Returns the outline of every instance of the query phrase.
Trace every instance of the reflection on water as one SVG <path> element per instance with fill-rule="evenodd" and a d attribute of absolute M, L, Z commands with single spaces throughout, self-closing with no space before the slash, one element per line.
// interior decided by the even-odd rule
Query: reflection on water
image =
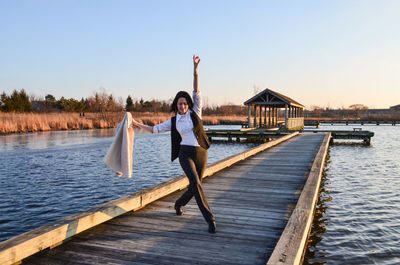
<path fill-rule="evenodd" d="M 329 194 L 329 190 L 328 189 L 329 185 L 329 181 L 327 179 L 327 174 L 329 170 L 328 166 L 330 161 L 329 152 L 327 153 L 325 168 L 321 177 L 321 181 L 319 191 L 319 195 L 318 200 L 316 206 L 315 213 L 310 234 L 307 244 L 307 248 L 303 264 L 306 265 L 312 264 L 315 265 L 321 265 L 326 263 L 327 261 L 309 263 L 309 261 L 317 257 L 325 258 L 324 252 L 316 248 L 316 247 L 321 241 L 326 230 L 327 225 L 329 220 L 324 215 L 328 208 L 326 203 L 332 200 L 332 198 Z"/>
<path fill-rule="evenodd" d="M 56 146 L 60 146 L 91 143 L 96 141 L 96 138 L 112 137 L 115 133 L 115 129 L 99 129 L 95 130 L 88 130 L 66 131 L 54 131 L 20 134 L 0 135 L 0 151 L 12 150 L 19 149 L 36 149 L 51 148 Z"/>
<path fill-rule="evenodd" d="M 0 137 L 0 241 L 52 222 L 66 216 L 87 210 L 92 207 L 152 186 L 178 176 L 183 173 L 177 160 L 171 163 L 170 158 L 170 134 L 151 134 L 135 129 L 135 139 L 133 155 L 133 171 L 132 178 L 116 177 L 114 172 L 105 166 L 103 159 L 112 142 L 115 129 L 106 129 L 102 130 L 46 132 L 16 135 L 4 135 Z M 254 144 L 242 144 L 227 143 L 223 144 L 212 144 L 209 150 L 208 164 L 212 163 L 255 146 Z"/>

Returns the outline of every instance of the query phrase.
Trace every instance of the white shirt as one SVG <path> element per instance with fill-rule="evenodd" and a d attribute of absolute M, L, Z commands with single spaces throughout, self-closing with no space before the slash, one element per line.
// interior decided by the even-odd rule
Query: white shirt
<path fill-rule="evenodd" d="M 189 109 L 185 114 L 181 115 L 177 112 L 176 121 L 176 128 L 182 138 L 181 145 L 198 146 L 199 145 L 193 131 L 194 126 L 190 116 L 191 110 Z M 201 119 L 201 110 L 202 106 L 201 93 L 193 91 L 193 110 Z M 159 133 L 166 132 L 171 130 L 171 118 L 164 122 L 157 125 L 153 126 L 153 133 Z"/>

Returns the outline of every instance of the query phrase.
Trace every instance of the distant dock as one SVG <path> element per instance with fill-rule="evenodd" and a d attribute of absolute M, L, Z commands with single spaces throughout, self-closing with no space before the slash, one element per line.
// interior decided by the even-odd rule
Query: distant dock
<path fill-rule="evenodd" d="M 230 142 L 234 141 L 239 142 L 244 139 L 246 140 L 260 142 L 270 141 L 271 140 L 280 138 L 291 133 L 283 131 L 275 130 L 271 130 L 256 128 L 246 128 L 244 129 L 237 130 L 223 129 L 212 129 L 206 130 L 206 134 L 211 141 L 216 138 L 223 138 Z"/>
<path fill-rule="evenodd" d="M 314 126 L 318 127 L 322 124 L 341 125 L 349 125 L 353 124 L 357 125 L 381 125 L 385 124 L 395 126 L 396 124 L 400 124 L 400 120 L 398 119 L 305 119 L 304 121 L 304 125 L 307 126 Z"/>
<path fill-rule="evenodd" d="M 353 128 L 353 130 L 304 130 L 305 132 L 322 133 L 327 132 L 331 133 L 331 137 L 330 141 L 331 145 L 335 139 L 346 140 L 362 140 L 365 145 L 370 145 L 371 143 L 371 139 L 374 135 L 374 132 L 369 131 L 365 131 L 360 128 Z"/>

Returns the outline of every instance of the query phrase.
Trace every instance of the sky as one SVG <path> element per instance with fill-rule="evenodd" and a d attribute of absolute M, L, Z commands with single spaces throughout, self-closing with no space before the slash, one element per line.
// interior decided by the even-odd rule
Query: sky
<path fill-rule="evenodd" d="M 268 88 L 288 96 L 309 108 L 313 106 L 340 108 L 355 104 L 363 104 L 371 108 L 387 108 L 400 103 L 400 0 L 273 1 L 231 0 L 227 1 L 155 0 L 140 1 L 104 0 L 46 0 L 16 1 L 0 0 L 0 93 L 23 89 L 38 98 L 51 94 L 58 98 L 62 97 L 80 99 L 92 96 L 96 92 L 104 91 L 124 100 L 129 95 L 134 98 L 169 100 L 180 90 L 192 91 L 193 82 L 193 53 L 201 57 L 199 68 L 200 89 L 207 105 L 240 104 L 253 96 L 255 92 Z"/>

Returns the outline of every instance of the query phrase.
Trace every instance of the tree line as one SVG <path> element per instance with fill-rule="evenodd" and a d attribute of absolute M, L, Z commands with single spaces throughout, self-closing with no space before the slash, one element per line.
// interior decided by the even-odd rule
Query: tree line
<path fill-rule="evenodd" d="M 150 100 L 138 99 L 134 100 L 130 94 L 125 100 L 121 98 L 116 99 L 112 94 L 109 94 L 104 90 L 96 92 L 91 96 L 87 98 L 82 98 L 79 100 L 72 98 L 67 99 L 63 97 L 56 99 L 53 95 L 48 94 L 43 98 L 37 98 L 28 95 L 24 89 L 19 90 L 15 90 L 9 95 L 3 92 L 0 97 L 0 111 L 5 112 L 34 112 L 38 113 L 53 112 L 86 112 L 101 113 L 127 111 L 142 112 L 156 112 L 169 113 L 171 108 L 172 100 L 158 100 L 154 99 Z M 360 104 L 354 104 L 346 108 L 333 109 L 329 107 L 311 106 L 309 110 L 305 110 L 305 117 L 309 117 L 342 118 L 346 117 L 387 116 L 400 115 L 398 111 L 386 109 L 379 110 L 375 109 L 370 110 L 367 106 Z M 228 115 L 247 116 L 247 106 L 230 104 L 224 105 L 204 105 L 203 110 L 203 115 Z"/>
<path fill-rule="evenodd" d="M 96 113 L 113 112 L 125 111 L 144 112 L 158 112 L 169 113 L 171 109 L 172 99 L 168 100 L 144 100 L 143 98 L 134 100 L 130 94 L 124 101 L 122 98 L 117 99 L 112 95 L 104 91 L 96 92 L 91 96 L 87 98 L 82 98 L 79 100 L 72 98 L 67 99 L 63 97 L 56 99 L 53 95 L 48 94 L 43 98 L 37 98 L 28 95 L 23 88 L 19 91 L 15 90 L 9 95 L 3 92 L 0 99 L 0 111 L 5 112 L 34 112 L 38 113 L 53 112 L 92 112 Z M 215 105 L 211 106 L 207 105 L 203 107 L 203 113 L 206 115 L 247 115 L 247 107 L 238 105 L 223 105 L 219 106 Z"/>
<path fill-rule="evenodd" d="M 311 106 L 310 110 L 305 110 L 305 117 L 314 118 L 330 118 L 334 119 L 355 118 L 372 118 L 370 119 L 377 118 L 400 118 L 400 110 L 396 109 L 371 109 L 366 106 L 362 104 L 353 104 L 346 108 L 343 107 L 335 109 L 329 107 Z"/>

